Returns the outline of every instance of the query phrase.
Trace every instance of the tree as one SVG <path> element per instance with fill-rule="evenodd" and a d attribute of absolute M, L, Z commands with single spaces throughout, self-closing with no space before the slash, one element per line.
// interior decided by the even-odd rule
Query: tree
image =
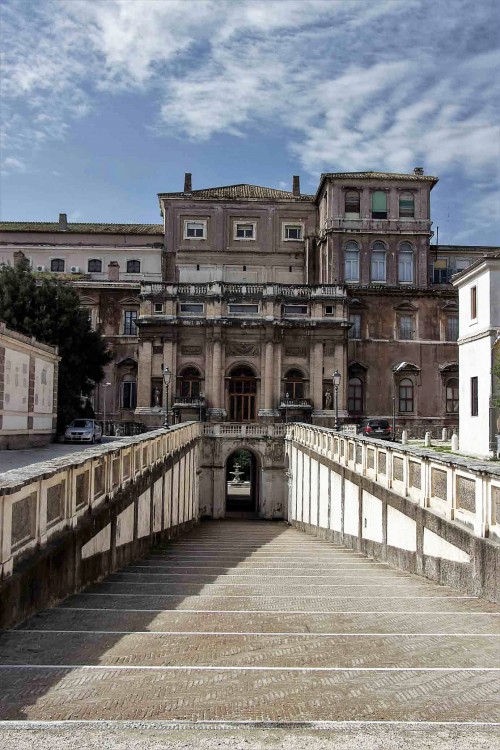
<path fill-rule="evenodd" d="M 0 318 L 12 329 L 35 338 L 39 341 L 59 348 L 58 409 L 58 429 L 63 429 L 67 423 L 81 413 L 81 396 L 88 396 L 104 376 L 104 368 L 113 358 L 99 332 L 92 331 L 87 313 L 81 308 L 78 294 L 70 284 L 50 278 L 37 279 L 31 271 L 27 260 L 23 259 L 14 268 L 0 265 Z"/>

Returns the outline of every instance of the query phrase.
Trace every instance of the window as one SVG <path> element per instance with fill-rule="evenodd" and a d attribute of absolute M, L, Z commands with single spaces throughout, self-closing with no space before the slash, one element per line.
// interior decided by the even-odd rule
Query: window
<path fill-rule="evenodd" d="M 348 337 L 351 339 L 361 339 L 361 314 L 357 313 L 350 313 L 349 318 L 350 322 L 353 324 L 349 330 Z"/>
<path fill-rule="evenodd" d="M 359 218 L 360 214 L 360 193 L 357 191 L 348 191 L 345 193 L 344 204 L 345 218 Z"/>
<path fill-rule="evenodd" d="M 363 413 L 363 381 L 359 378 L 355 377 L 349 379 L 348 386 L 348 412 L 352 415 L 358 415 Z"/>
<path fill-rule="evenodd" d="M 206 238 L 206 221 L 185 221 L 184 226 L 184 239 L 202 239 Z"/>
<path fill-rule="evenodd" d="M 259 312 L 259 308 L 258 304 L 248 304 L 229 304 L 228 309 L 229 313 L 236 314 L 240 314 L 244 313 L 249 314 L 255 314 Z"/>
<path fill-rule="evenodd" d="M 376 191 L 372 193 L 372 219 L 387 219 L 387 194 L 383 191 Z"/>
<path fill-rule="evenodd" d="M 51 271 L 54 272 L 64 272 L 65 268 L 65 261 L 62 259 L 52 259 L 51 262 Z"/>
<path fill-rule="evenodd" d="M 180 303 L 180 311 L 179 309 L 180 314 L 197 314 L 199 315 L 204 313 L 204 303 Z"/>
<path fill-rule="evenodd" d="M 359 282 L 359 247 L 356 241 L 350 241 L 345 244 L 344 259 L 344 274 L 346 282 Z"/>
<path fill-rule="evenodd" d="M 459 325 L 459 320 L 458 316 L 448 316 L 446 322 L 446 341 L 458 341 Z"/>
<path fill-rule="evenodd" d="M 88 272 L 91 273 L 101 273 L 102 271 L 102 261 L 98 259 L 90 259 L 88 262 Z"/>
<path fill-rule="evenodd" d="M 285 390 L 284 397 L 289 400 L 295 401 L 304 398 L 304 379 L 302 373 L 297 370 L 289 370 L 285 376 L 284 386 Z"/>
<path fill-rule="evenodd" d="M 434 284 L 444 284 L 449 282 L 452 272 L 448 267 L 447 259 L 440 258 L 442 259 L 436 259 L 433 264 L 433 273 L 432 280 Z"/>
<path fill-rule="evenodd" d="M 446 413 L 454 414 L 458 414 L 459 410 L 459 382 L 457 378 L 452 378 L 447 381 L 446 386 Z"/>
<path fill-rule="evenodd" d="M 302 225 L 284 224 L 284 240 L 302 240 L 303 236 L 303 229 Z"/>
<path fill-rule="evenodd" d="M 287 316 L 302 315 L 306 315 L 308 312 L 308 305 L 295 305 L 283 305 L 283 315 Z"/>
<path fill-rule="evenodd" d="M 385 246 L 382 242 L 378 241 L 373 244 L 371 259 L 371 280 L 374 282 L 386 282 L 386 250 Z"/>
<path fill-rule="evenodd" d="M 401 340 L 413 340 L 414 319 L 412 315 L 400 315 L 398 319 L 398 338 Z"/>
<path fill-rule="evenodd" d="M 405 242 L 400 244 L 399 251 L 398 271 L 399 283 L 413 283 L 414 257 L 412 244 Z"/>
<path fill-rule="evenodd" d="M 125 310 L 124 313 L 124 329 L 123 331 L 124 335 L 137 335 L 136 321 L 137 319 L 137 310 Z"/>
<path fill-rule="evenodd" d="M 415 212 L 414 198 L 413 194 L 409 193 L 401 193 L 399 197 L 399 218 L 414 218 Z"/>
<path fill-rule="evenodd" d="M 121 392 L 121 407 L 124 409 L 135 409 L 137 400 L 137 385 L 135 380 L 131 377 L 126 377 L 122 383 Z"/>
<path fill-rule="evenodd" d="M 334 316 L 335 314 L 335 306 L 333 305 L 325 305 L 324 310 L 324 315 L 327 316 Z"/>
<path fill-rule="evenodd" d="M 140 273 L 141 268 L 141 264 L 139 260 L 129 260 L 126 264 L 126 272 L 129 273 Z"/>
<path fill-rule="evenodd" d="M 201 387 L 201 379 L 199 371 L 193 367 L 188 367 L 182 371 L 179 380 L 179 394 L 182 399 L 191 400 L 197 399 L 200 397 Z"/>
<path fill-rule="evenodd" d="M 470 379 L 471 404 L 471 416 L 478 416 L 478 378 L 479 377 L 475 376 Z"/>
<path fill-rule="evenodd" d="M 410 413 L 414 411 L 414 389 L 413 382 L 409 379 L 402 379 L 399 384 L 399 412 L 404 413 Z"/>
<path fill-rule="evenodd" d="M 470 290 L 470 303 L 471 319 L 474 320 L 477 318 L 477 287 L 473 286 Z"/>
<path fill-rule="evenodd" d="M 161 303 L 154 303 L 154 312 L 155 314 L 159 314 L 163 313 L 164 307 L 163 308 L 163 303 L 159 302 Z"/>
<path fill-rule="evenodd" d="M 234 238 L 237 239 L 255 239 L 255 223 L 235 223 Z"/>

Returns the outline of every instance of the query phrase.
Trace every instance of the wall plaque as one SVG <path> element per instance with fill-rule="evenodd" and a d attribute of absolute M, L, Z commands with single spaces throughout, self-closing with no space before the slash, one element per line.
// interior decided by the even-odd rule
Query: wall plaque
<path fill-rule="evenodd" d="M 186 355 L 198 355 L 202 353 L 202 346 L 200 345 L 183 345 L 185 346 L 181 346 L 181 354 Z"/>
<path fill-rule="evenodd" d="M 307 351 L 305 347 L 296 347 L 289 346 L 285 347 L 285 356 L 304 357 L 306 357 Z"/>

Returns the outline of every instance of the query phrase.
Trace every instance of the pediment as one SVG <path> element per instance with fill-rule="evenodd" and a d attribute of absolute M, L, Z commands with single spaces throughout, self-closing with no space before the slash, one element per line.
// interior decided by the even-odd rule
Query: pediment
<path fill-rule="evenodd" d="M 394 306 L 394 309 L 399 312 L 415 312 L 417 311 L 417 307 L 412 304 L 410 300 L 405 300 L 399 304 Z"/>
<path fill-rule="evenodd" d="M 415 364 L 407 361 L 403 361 L 393 366 L 393 373 L 404 372 L 420 372 L 420 368 Z"/>

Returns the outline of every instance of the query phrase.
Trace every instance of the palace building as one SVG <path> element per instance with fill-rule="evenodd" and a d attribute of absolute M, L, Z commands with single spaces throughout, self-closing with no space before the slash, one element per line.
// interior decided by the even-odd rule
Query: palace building
<path fill-rule="evenodd" d="M 93 326 L 101 331 L 115 355 L 104 380 L 96 389 L 93 403 L 98 416 L 119 423 L 139 422 L 151 427 L 164 424 L 166 406 L 169 424 L 196 419 L 239 423 L 300 421 L 329 426 L 357 422 L 366 417 L 388 417 L 414 434 L 458 425 L 458 301 L 450 277 L 492 248 L 432 245 L 431 192 L 438 180 L 417 167 L 410 175 L 375 172 L 323 173 L 315 195 L 301 194 L 299 178 L 294 176 L 290 191 L 243 184 L 193 190 L 191 174 L 186 173 L 183 192 L 158 194 L 163 223 L 155 225 L 69 223 L 64 213 L 56 223 L 0 222 L 0 262 L 14 263 L 20 252 L 28 258 L 35 273 L 57 275 L 76 286 Z M 334 371 L 341 375 L 337 390 L 332 381 Z M 164 373 L 167 368 L 170 379 L 165 387 Z"/>

